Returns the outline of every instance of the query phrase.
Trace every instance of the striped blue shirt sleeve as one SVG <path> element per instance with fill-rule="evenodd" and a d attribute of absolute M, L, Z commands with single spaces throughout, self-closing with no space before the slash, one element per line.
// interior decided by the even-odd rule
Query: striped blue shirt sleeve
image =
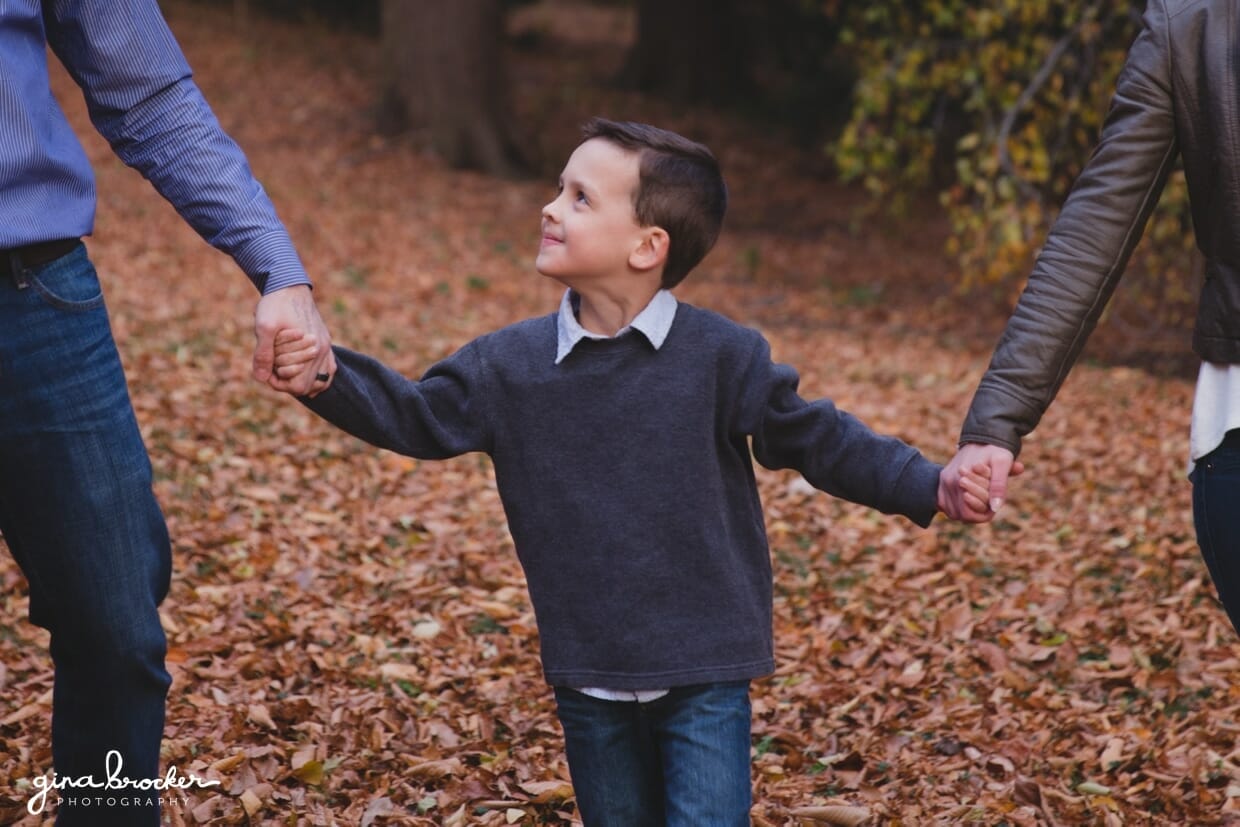
<path fill-rule="evenodd" d="M 140 171 L 207 242 L 230 255 L 263 293 L 310 281 L 265 189 L 257 182 L 240 147 L 225 133 L 191 76 L 191 71 L 155 0 L 45 0 L 43 13 L 48 43 L 83 91 L 92 122 L 126 164 Z"/>

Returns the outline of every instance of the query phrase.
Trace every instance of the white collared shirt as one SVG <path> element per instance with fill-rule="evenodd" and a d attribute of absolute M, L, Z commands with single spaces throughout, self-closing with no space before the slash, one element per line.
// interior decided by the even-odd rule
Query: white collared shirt
<path fill-rule="evenodd" d="M 583 339 L 602 340 L 618 337 L 635 330 L 643 334 L 656 350 L 661 347 L 671 329 L 678 302 L 669 290 L 659 290 L 643 310 L 639 312 L 629 325 L 622 329 L 613 337 L 591 332 L 582 327 L 576 315 L 580 299 L 570 288 L 562 298 L 557 319 L 557 351 L 555 363 L 560 364 Z"/>
<path fill-rule="evenodd" d="M 644 309 L 625 327 L 618 331 L 614 337 L 592 333 L 581 325 L 576 314 L 581 300 L 571 289 L 566 290 L 561 302 L 557 322 L 557 351 L 555 364 L 560 364 L 583 339 L 602 340 L 619 337 L 634 331 L 641 332 L 656 350 L 660 348 L 669 333 L 676 313 L 677 301 L 669 290 L 659 290 Z M 619 690 L 596 687 L 581 687 L 576 690 L 591 697 L 605 700 L 647 703 L 668 694 L 668 689 L 644 690 Z"/>

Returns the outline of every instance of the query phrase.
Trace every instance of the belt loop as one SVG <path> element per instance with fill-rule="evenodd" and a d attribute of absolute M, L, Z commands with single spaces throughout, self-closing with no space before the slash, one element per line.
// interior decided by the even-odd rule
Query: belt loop
<path fill-rule="evenodd" d="M 14 250 L 9 252 L 9 259 L 10 271 L 16 285 L 19 290 L 26 289 L 29 285 L 26 268 L 25 268 L 18 251 Z"/>

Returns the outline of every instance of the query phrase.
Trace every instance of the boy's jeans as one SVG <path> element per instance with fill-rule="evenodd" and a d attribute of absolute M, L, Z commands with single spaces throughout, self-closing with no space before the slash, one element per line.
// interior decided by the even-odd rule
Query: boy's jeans
<path fill-rule="evenodd" d="M 151 468 L 138 430 L 96 275 L 82 246 L 47 265 L 10 275 L 7 260 L 0 276 L 0 530 L 30 585 L 30 621 L 49 630 L 55 668 L 52 734 L 53 764 L 59 778 L 91 776 L 102 784 L 109 776 L 107 753 L 118 751 L 122 764 L 118 775 L 137 780 L 159 778 L 159 752 L 169 677 L 163 666 L 166 645 L 157 610 L 170 585 L 170 545 L 163 517 L 151 491 Z M 59 792 L 59 825 L 142 827 L 159 823 L 157 802 L 134 805 L 135 789 L 65 789 Z M 45 819 L 57 804 L 57 794 L 50 794 Z"/>
<path fill-rule="evenodd" d="M 1212 580 L 1235 629 L 1240 632 L 1240 429 L 1228 432 L 1222 444 L 1197 462 L 1191 477 L 1193 484 L 1193 508 L 1197 539 Z"/>
<path fill-rule="evenodd" d="M 750 736 L 751 716 L 748 681 L 680 687 L 649 703 L 600 700 L 570 689 L 555 688 L 559 719 L 565 732 L 568 761 L 578 805 L 585 827 L 747 827 L 752 797 L 750 773 Z"/>

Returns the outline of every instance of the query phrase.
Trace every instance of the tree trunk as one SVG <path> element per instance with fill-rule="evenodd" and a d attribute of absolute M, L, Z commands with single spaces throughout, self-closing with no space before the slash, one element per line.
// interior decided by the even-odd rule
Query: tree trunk
<path fill-rule="evenodd" d="M 637 0 L 637 35 L 621 79 L 632 88 L 686 101 L 724 102 L 744 94 L 749 87 L 744 54 L 745 43 L 734 0 Z"/>
<path fill-rule="evenodd" d="M 382 0 L 382 40 L 387 71 L 384 116 L 389 125 L 410 125 L 428 129 L 434 149 L 453 167 L 477 169 L 511 178 L 526 173 L 528 166 L 512 133 L 503 58 L 504 34 L 502 0 Z"/>

